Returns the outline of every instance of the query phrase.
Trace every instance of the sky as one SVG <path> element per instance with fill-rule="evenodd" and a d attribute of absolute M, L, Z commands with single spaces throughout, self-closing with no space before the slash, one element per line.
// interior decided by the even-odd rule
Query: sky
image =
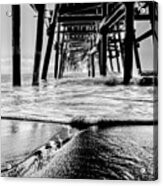
<path fill-rule="evenodd" d="M 35 14 L 31 7 L 27 4 L 23 4 L 22 6 L 21 4 L 21 46 L 22 58 L 23 60 L 28 59 L 34 59 L 35 44 L 36 36 L 37 18 L 33 16 L 35 15 Z M 11 17 L 8 17 L 6 12 L 10 13 L 11 11 L 11 5 L 0 5 L 0 21 L 1 25 L 0 36 L 1 50 L 0 57 L 1 61 L 11 59 L 12 53 L 12 38 L 11 21 Z M 140 43 L 140 49 L 139 47 L 140 54 L 140 58 L 143 70 L 152 70 L 153 64 L 153 54 L 152 37 L 150 37 Z M 142 22 L 137 22 L 135 23 L 136 33 L 137 36 L 141 35 L 141 34 L 150 29 L 150 23 L 145 22 L 141 21 Z M 44 57 L 47 40 L 46 31 L 46 27 L 44 31 L 43 55 L 42 60 Z M 135 61 L 134 64 L 134 71 L 136 71 L 135 66 Z M 51 7 L 54 5 L 47 5 Z M 1 63 L 1 68 L 3 64 L 4 63 Z M 54 60 L 53 56 L 51 60 Z"/>

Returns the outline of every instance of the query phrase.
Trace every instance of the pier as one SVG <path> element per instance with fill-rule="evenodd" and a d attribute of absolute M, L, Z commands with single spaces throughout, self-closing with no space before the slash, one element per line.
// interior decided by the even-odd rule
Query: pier
<path fill-rule="evenodd" d="M 54 78 L 62 78 L 66 69 L 65 66 L 69 66 L 71 69 L 71 65 L 76 66 L 79 62 L 84 63 L 85 58 L 89 58 L 87 66 L 88 66 L 88 76 L 96 77 L 94 59 L 97 55 L 99 68 L 98 73 L 102 76 L 107 76 L 109 72 L 114 72 L 123 73 L 123 84 L 129 84 L 133 76 L 133 64 L 135 60 L 138 73 L 141 76 L 148 76 L 149 72 L 147 73 L 143 70 L 140 58 L 139 49 L 141 42 L 142 42 L 149 37 L 153 37 L 153 41 L 155 41 L 155 45 L 153 45 L 153 50 L 155 56 L 156 51 L 154 48 L 157 47 L 158 33 L 156 23 L 158 19 L 157 10 L 157 4 L 153 2 L 136 3 L 132 2 L 126 3 L 115 2 L 109 3 L 80 3 L 58 4 L 54 5 L 54 9 L 46 9 L 46 5 L 34 5 L 36 4 L 29 5 L 37 15 L 37 26 L 33 72 L 33 78 L 32 85 L 36 86 L 39 85 L 40 77 L 40 73 L 42 74 L 40 79 L 47 80 L 47 78 L 49 63 L 54 63 L 55 68 L 54 73 Z M 12 5 L 13 41 L 13 86 L 21 86 L 21 49 L 20 45 L 21 39 L 20 26 L 21 28 L 21 17 L 20 13 L 21 9 L 20 5 Z M 135 22 L 145 22 L 150 22 L 151 28 L 138 37 L 136 37 L 138 31 L 134 28 Z M 46 48 L 45 56 L 42 55 L 43 37 L 43 33 L 45 25 L 45 21 L 49 23 L 46 29 L 48 41 Z M 44 58 L 43 68 L 41 73 L 40 66 L 41 58 Z M 54 51 L 55 53 L 55 60 L 51 62 L 51 56 Z M 157 71 L 157 66 L 152 73 L 154 75 Z M 116 63 L 116 70 L 115 68 L 113 63 Z"/>
<path fill-rule="evenodd" d="M 1 173 L 3 177 L 21 177 L 93 179 L 136 180 L 148 181 L 156 180 L 158 176 L 157 150 L 158 119 L 157 115 L 158 95 L 157 83 L 158 69 L 158 6 L 156 2 L 150 1 L 142 2 L 114 2 L 43 4 L 7 5 L 7 10 L 2 8 L 2 14 L 8 21 L 2 30 L 10 33 L 5 33 L 7 44 L 3 46 L 6 50 L 3 55 L 8 54 L 9 60 L 2 60 L 1 88 L 2 102 L 1 110 L 2 132 L 2 159 Z"/>

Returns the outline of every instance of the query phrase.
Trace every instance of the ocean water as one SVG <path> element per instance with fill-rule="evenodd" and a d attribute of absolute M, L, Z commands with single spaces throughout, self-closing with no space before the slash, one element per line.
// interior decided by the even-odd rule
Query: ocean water
<path fill-rule="evenodd" d="M 87 77 L 87 74 L 80 71 L 76 72 L 66 73 L 64 77 L 59 80 L 55 80 L 52 73 L 49 74 L 48 81 L 40 81 L 40 85 L 37 87 L 31 87 L 32 75 L 28 69 L 28 73 L 23 72 L 22 77 L 22 87 L 12 87 L 12 82 L 11 73 L 2 73 L 1 78 L 1 115 L 2 119 L 1 124 L 2 167 L 7 162 L 23 158 L 33 150 L 42 144 L 43 144 L 54 135 L 65 127 L 63 124 L 71 122 L 73 120 L 83 120 L 89 122 L 95 122 L 101 120 L 114 120 L 153 121 L 153 109 L 154 103 L 158 101 L 153 97 L 154 87 L 150 86 L 139 86 L 135 84 L 127 86 L 125 86 L 119 83 L 121 79 L 114 74 L 112 74 L 105 78 L 97 76 L 96 78 L 91 78 Z M 25 120 L 27 119 L 30 121 L 16 121 L 19 120 Z M 40 122 L 41 120 L 45 123 Z"/>

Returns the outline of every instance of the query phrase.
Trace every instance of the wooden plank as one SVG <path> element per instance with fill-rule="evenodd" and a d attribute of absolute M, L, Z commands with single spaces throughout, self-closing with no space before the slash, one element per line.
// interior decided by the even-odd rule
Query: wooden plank
<path fill-rule="evenodd" d="M 12 5 L 12 49 L 13 53 L 12 57 L 13 61 L 13 86 L 20 86 L 21 84 L 21 56 L 20 39 L 20 20 L 21 22 L 20 13 L 20 5 Z"/>
<path fill-rule="evenodd" d="M 40 6 L 38 14 L 37 29 L 36 43 L 35 54 L 34 65 L 33 76 L 33 80 L 32 84 L 33 86 L 38 85 L 39 85 L 39 73 L 40 69 L 41 55 L 42 49 L 43 39 L 44 17 L 44 13 L 45 5 L 38 5 Z"/>
<path fill-rule="evenodd" d="M 57 20 L 57 16 L 59 8 L 59 6 L 60 5 L 56 4 L 54 10 L 53 17 L 52 21 L 50 25 L 50 32 L 49 34 L 47 47 L 45 56 L 43 70 L 42 75 L 42 79 L 46 80 L 47 76 L 48 68 L 51 54 L 53 43 L 54 37 L 54 33 L 56 25 Z"/>

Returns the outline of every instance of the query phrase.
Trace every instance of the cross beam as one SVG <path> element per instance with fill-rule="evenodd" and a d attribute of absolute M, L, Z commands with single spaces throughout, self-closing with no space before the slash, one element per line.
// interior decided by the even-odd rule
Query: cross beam
<path fill-rule="evenodd" d="M 76 23 L 83 22 L 89 22 L 96 21 L 100 21 L 102 20 L 102 16 L 100 15 L 74 15 L 76 16 L 72 15 L 74 16 L 62 16 L 58 17 L 58 22 L 68 22 L 66 23 L 70 22 L 70 23 L 75 21 Z"/>

